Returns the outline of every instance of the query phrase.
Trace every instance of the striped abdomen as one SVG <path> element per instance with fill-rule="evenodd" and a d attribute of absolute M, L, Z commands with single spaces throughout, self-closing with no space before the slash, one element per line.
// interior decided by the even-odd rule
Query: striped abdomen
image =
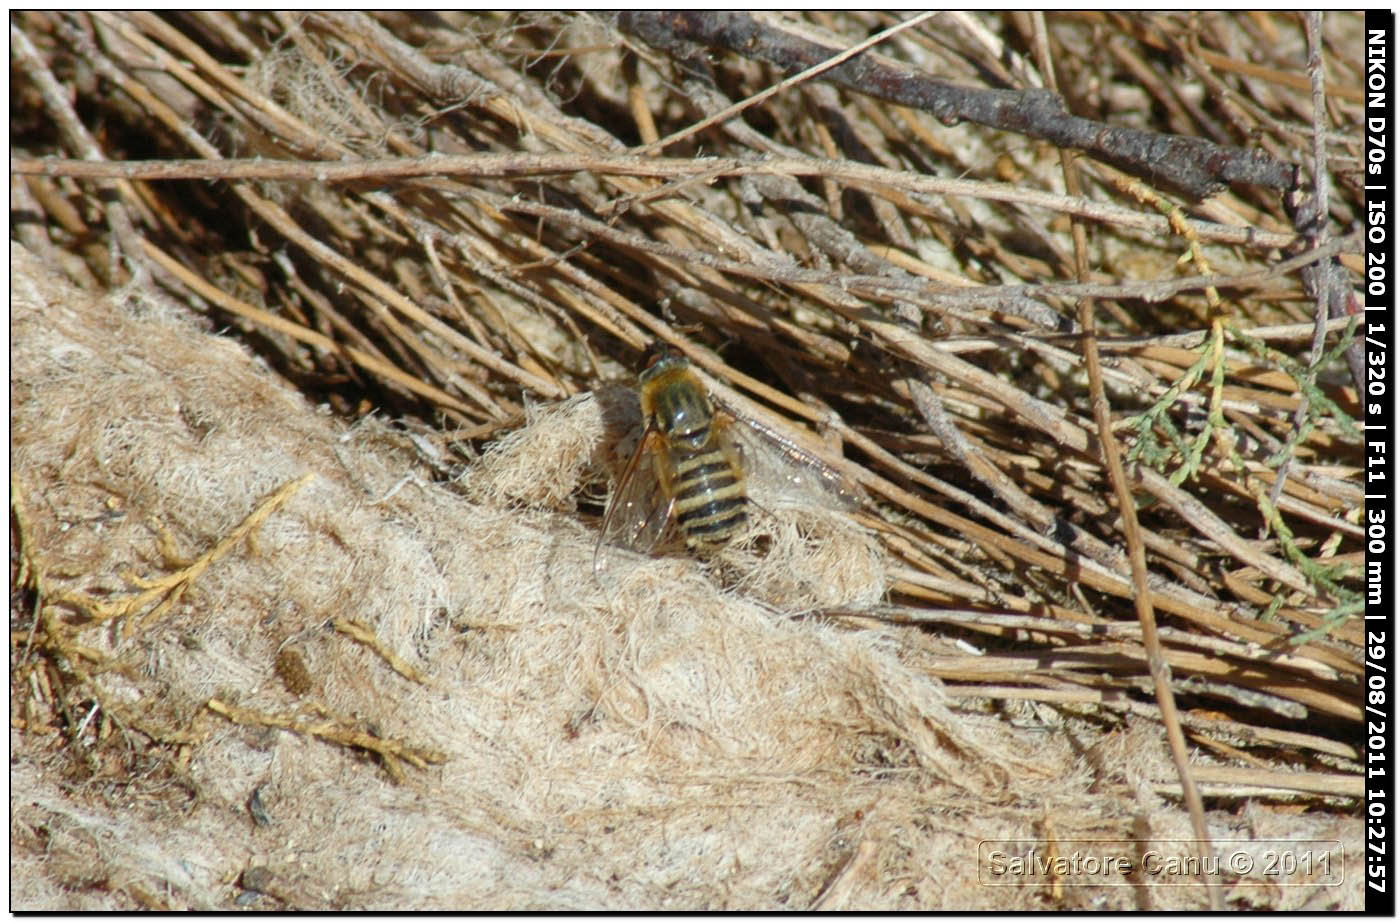
<path fill-rule="evenodd" d="M 674 462 L 673 487 L 676 519 L 690 551 L 702 554 L 719 549 L 744 528 L 747 518 L 747 502 L 742 475 L 721 449 L 713 447 L 693 452 L 674 452 L 672 456 Z"/>
<path fill-rule="evenodd" d="M 676 520 L 690 551 L 702 554 L 718 550 L 744 528 L 747 518 L 747 503 L 741 466 L 700 380 L 683 357 L 664 352 L 641 375 L 640 401 L 643 415 L 666 445 L 655 457 L 657 476 L 673 500 Z"/>

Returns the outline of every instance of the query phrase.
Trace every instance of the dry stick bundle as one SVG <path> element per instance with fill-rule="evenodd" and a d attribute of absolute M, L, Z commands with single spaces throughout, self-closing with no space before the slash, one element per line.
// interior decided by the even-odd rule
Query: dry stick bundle
<path fill-rule="evenodd" d="M 1039 31 L 1031 17 L 948 14 L 856 58 L 667 146 L 655 142 L 754 94 L 814 62 L 812 48 L 842 49 L 896 21 L 880 14 L 813 14 L 807 18 L 628 14 L 616 23 L 583 15 L 449 14 L 433 17 L 209 12 L 179 15 L 26 13 L 11 22 L 23 42 L 13 118 L 15 233 L 60 264 L 80 284 L 122 281 L 123 268 L 89 243 L 110 222 L 125 257 L 222 323 L 230 317 L 290 379 L 351 415 L 376 404 L 398 414 L 431 413 L 469 438 L 519 424 L 526 401 L 557 399 L 623 376 L 649 339 L 678 346 L 708 374 L 722 398 L 807 445 L 806 423 L 845 443 L 845 455 L 814 447 L 876 499 L 864 519 L 895 560 L 890 604 L 880 611 L 830 615 L 938 625 L 997 651 L 925 664 L 969 696 L 1089 702 L 1120 714 L 1142 710 L 1147 658 L 1131 599 L 1150 600 L 1191 739 L 1298 773 L 1356 772 L 1361 534 L 1357 393 L 1346 374 L 1357 241 L 1335 235 L 1359 214 L 1355 63 L 1322 55 L 1309 75 L 1299 55 L 1250 64 L 1229 52 L 1244 40 L 1273 51 L 1305 30 L 1298 17 L 1064 15 Z M 1102 387 L 1142 529 L 1127 545 L 1085 379 L 1076 301 L 1093 297 Z M 1088 140 L 1096 123 L 1048 106 L 1046 63 L 1075 110 L 1145 127 L 1119 136 L 1111 163 L 1075 158 L 1068 195 L 1051 141 L 1106 156 Z M 101 110 L 104 134 L 77 145 L 79 111 Z M 1140 80 L 1130 88 L 1101 73 L 1106 56 Z M 99 186 L 78 176 L 117 178 L 102 213 Z M 1209 99 L 1183 92 L 1181 73 L 1202 81 Z M 1345 34 L 1360 22 L 1338 14 L 1321 25 Z M 1317 800 L 1348 788 L 1298 784 Z M 78 105 L 51 91 L 67 78 Z M 1298 89 L 1325 85 L 1317 106 Z M 1135 577 L 1128 548 L 1146 555 Z"/>

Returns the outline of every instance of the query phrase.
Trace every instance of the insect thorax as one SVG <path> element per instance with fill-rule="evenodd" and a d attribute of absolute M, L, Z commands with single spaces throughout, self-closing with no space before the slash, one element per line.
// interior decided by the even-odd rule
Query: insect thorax
<path fill-rule="evenodd" d="M 643 374 L 641 392 L 642 408 L 646 419 L 676 447 L 698 451 L 709 443 L 714 412 L 702 384 L 684 362 L 662 360 Z"/>

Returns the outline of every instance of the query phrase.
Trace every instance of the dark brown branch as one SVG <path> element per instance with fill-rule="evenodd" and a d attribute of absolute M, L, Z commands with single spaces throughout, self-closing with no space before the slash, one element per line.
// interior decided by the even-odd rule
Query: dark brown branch
<path fill-rule="evenodd" d="M 1083 151 L 1138 177 L 1174 188 L 1199 201 L 1214 194 L 1230 183 L 1252 183 L 1288 190 L 1296 184 L 1296 167 L 1258 151 L 1222 146 L 1202 139 L 1116 126 L 1068 114 L 1059 96 L 1045 89 L 1003 90 L 965 87 L 934 79 L 867 53 L 834 67 L 815 78 L 883 100 L 927 111 L 947 125 L 964 120 L 1049 141 L 1059 147 Z M 745 13 L 710 11 L 622 11 L 617 26 L 659 49 L 684 56 L 693 53 L 693 44 L 722 48 L 797 73 L 843 51 L 810 41 L 758 21 Z"/>

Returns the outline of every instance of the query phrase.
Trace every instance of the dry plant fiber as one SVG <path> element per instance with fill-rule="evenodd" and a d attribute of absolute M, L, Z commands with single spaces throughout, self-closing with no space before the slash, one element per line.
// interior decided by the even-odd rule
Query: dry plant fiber
<path fill-rule="evenodd" d="M 991 880 L 984 844 L 1007 837 L 1007 853 L 1071 856 L 1106 838 L 1137 859 L 1208 830 L 1216 852 L 1331 854 L 1330 883 L 1226 869 L 1214 905 L 1325 910 L 1360 906 L 1364 558 L 1360 311 L 1364 19 L 1354 13 L 846 12 L 25 12 L 12 14 L 11 696 L 12 905 L 40 908 L 1185 909 L 1207 905 L 1201 877 Z M 842 513 L 765 492 L 753 453 L 750 531 L 710 559 L 601 541 L 604 502 L 640 433 L 636 386 L 622 378 L 655 339 L 687 355 L 716 400 L 824 456 L 869 495 Z M 1187 764 L 1211 811 L 1187 822 L 1180 789 Z"/>
<path fill-rule="evenodd" d="M 37 641 L 72 669 L 48 678 L 49 693 L 103 704 L 86 756 L 11 730 L 12 906 L 18 909 L 228 908 L 773 909 L 1025 909 L 1062 906 L 1196 908 L 1199 887 L 1068 890 L 987 886 L 978 881 L 977 841 L 1025 836 L 1183 838 L 1190 834 L 1179 807 L 1152 794 L 1150 782 L 1173 777 L 1156 726 L 1144 720 L 1109 734 L 952 711 L 915 638 L 794 617 L 717 586 L 692 559 L 635 559 L 610 595 L 589 578 L 593 535 L 557 514 L 428 480 L 399 434 L 370 419 L 351 429 L 296 395 L 230 340 L 201 332 L 180 306 L 147 291 L 78 292 L 17 245 L 12 247 L 13 485 L 24 518 L 23 551 L 49 597 L 65 592 L 110 602 L 138 592 L 101 574 L 163 575 L 212 547 L 282 485 L 313 475 L 236 548 L 208 566 L 167 612 L 51 626 Z M 1360 854 L 1360 821 L 1338 816 L 1289 816 L 1252 808 L 1209 816 L 1219 838 L 1311 837 L 1342 840 L 1349 858 Z M 1358 908 L 1359 892 L 1240 885 L 1259 906 Z M 399 760 L 336 741 L 336 727 L 401 745 Z M 369 629 L 371 646 L 331 627 L 349 620 Z"/>

